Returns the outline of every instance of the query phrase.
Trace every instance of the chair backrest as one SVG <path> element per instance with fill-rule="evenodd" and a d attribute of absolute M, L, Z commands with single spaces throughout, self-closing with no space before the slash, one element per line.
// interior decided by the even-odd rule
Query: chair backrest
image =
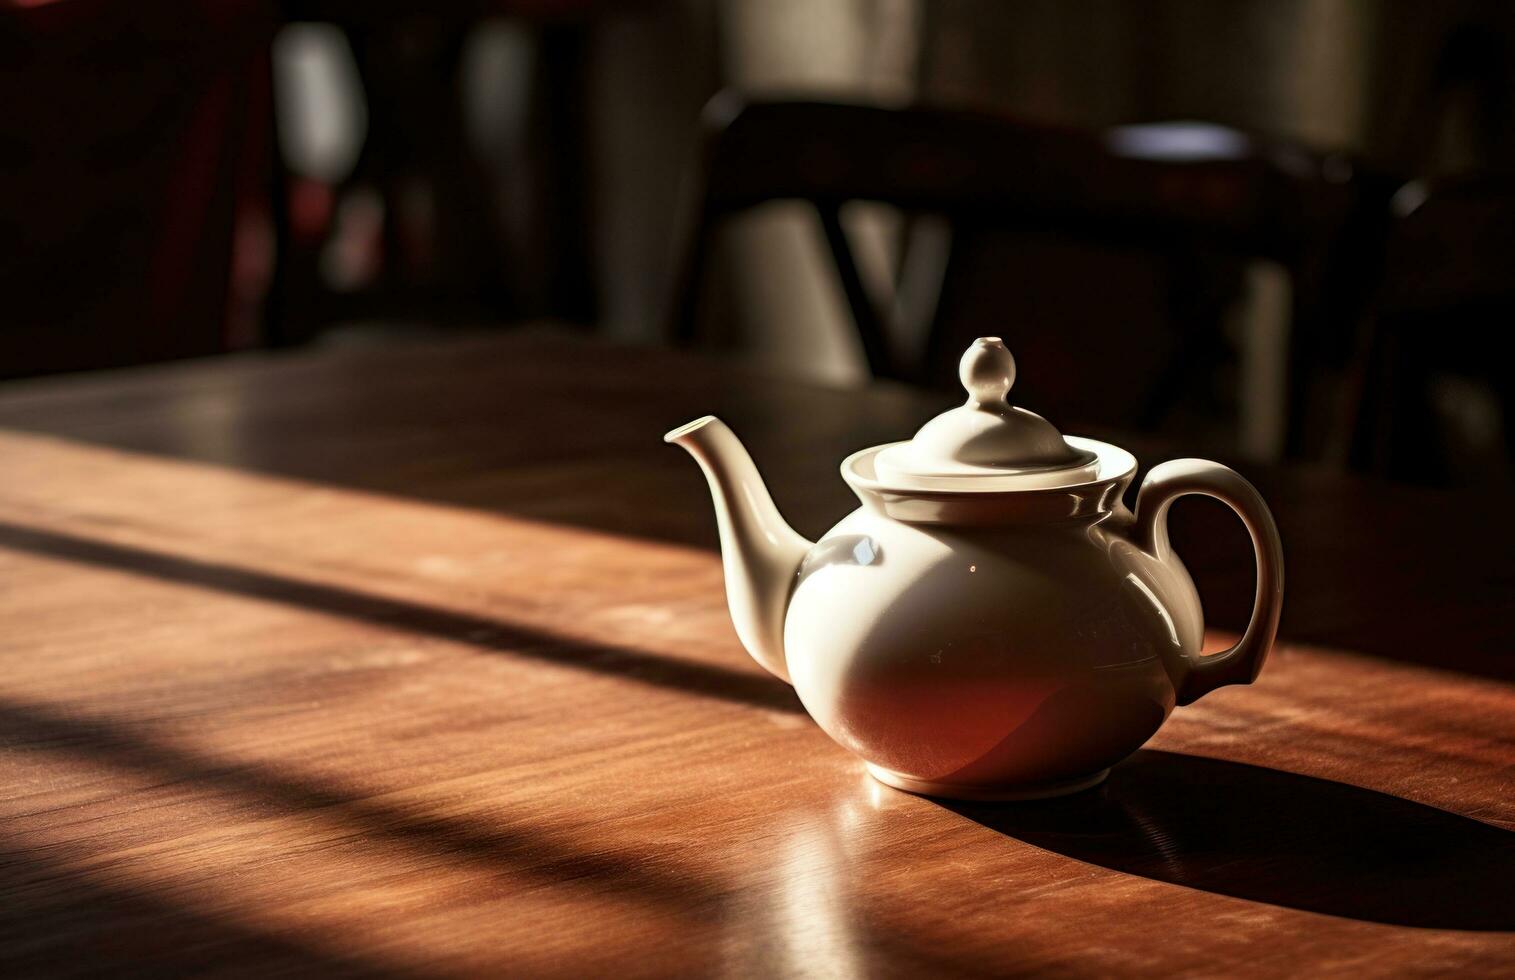
<path fill-rule="evenodd" d="M 1145 242 L 1195 231 L 1252 252 L 1288 258 L 1324 213 L 1339 213 L 1349 196 L 1336 190 L 1350 179 L 1350 164 L 1290 147 L 1259 144 L 1233 129 L 1182 123 L 1121 127 L 1102 133 L 1087 133 L 968 112 L 807 102 L 741 103 L 720 96 L 707 113 L 706 207 L 726 213 L 775 199 L 804 199 L 822 206 L 867 199 L 959 218 L 1080 231 L 1094 237 Z"/>

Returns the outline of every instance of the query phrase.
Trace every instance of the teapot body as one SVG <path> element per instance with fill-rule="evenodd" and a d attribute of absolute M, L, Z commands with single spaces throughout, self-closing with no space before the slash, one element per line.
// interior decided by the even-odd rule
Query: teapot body
<path fill-rule="evenodd" d="M 790 678 L 809 713 L 832 738 L 864 759 L 876 777 L 901 789 L 960 798 L 1031 798 L 1073 791 L 1101 780 L 1108 768 L 1137 750 L 1175 708 L 1182 664 L 1198 655 L 1204 628 L 1198 594 L 1177 555 L 1140 548 L 1131 538 L 1132 516 L 1122 507 L 1059 521 L 963 527 L 945 523 L 904 521 L 866 504 L 845 518 L 812 547 L 799 566 L 784 625 L 784 651 Z"/>

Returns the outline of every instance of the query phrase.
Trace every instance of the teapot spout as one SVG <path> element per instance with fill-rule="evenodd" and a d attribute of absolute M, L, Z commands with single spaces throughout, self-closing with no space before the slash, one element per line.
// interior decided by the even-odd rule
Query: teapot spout
<path fill-rule="evenodd" d="M 749 454 L 728 427 L 714 416 L 706 416 L 666 433 L 664 441 L 681 446 L 695 458 L 707 478 L 717 516 L 729 610 L 739 638 L 752 657 L 768 671 L 789 683 L 783 644 L 784 621 L 799 565 L 812 544 L 792 529 L 780 515 Z"/>

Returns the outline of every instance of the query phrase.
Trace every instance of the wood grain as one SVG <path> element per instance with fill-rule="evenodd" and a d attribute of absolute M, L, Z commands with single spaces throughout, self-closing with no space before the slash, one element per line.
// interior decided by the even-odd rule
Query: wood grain
<path fill-rule="evenodd" d="M 1256 686 L 1223 690 L 1182 711 L 1100 791 L 1054 803 L 1005 807 L 944 805 L 881 788 L 809 722 L 792 693 L 745 658 L 726 619 L 710 511 L 696 470 L 657 440 L 664 428 L 714 409 L 744 434 L 797 527 L 816 535 L 849 506 L 834 467 L 846 450 L 911 431 L 939 402 L 896 387 L 844 392 L 780 382 L 731 364 L 536 336 L 400 348 L 265 356 L 0 387 L 0 974 L 13 975 L 157 974 L 966 976 L 1030 972 L 1067 975 L 1510 974 L 1515 958 L 1515 708 L 1508 531 L 1476 524 L 1497 502 L 1396 489 L 1310 472 L 1253 472 L 1277 508 L 1292 561 L 1284 644 Z M 1177 538 L 1224 632 L 1240 624 L 1252 569 L 1237 527 L 1205 506 L 1182 507 Z"/>

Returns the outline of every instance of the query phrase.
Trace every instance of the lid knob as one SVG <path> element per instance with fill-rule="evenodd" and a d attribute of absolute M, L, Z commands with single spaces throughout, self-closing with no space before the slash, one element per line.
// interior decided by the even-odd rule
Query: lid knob
<path fill-rule="evenodd" d="M 984 337 L 976 340 L 966 351 L 960 361 L 959 378 L 964 388 L 968 391 L 970 403 L 981 406 L 1005 401 L 1016 377 L 1016 363 L 1011 353 L 1000 337 Z"/>
<path fill-rule="evenodd" d="M 1000 337 L 981 337 L 973 342 L 960 360 L 959 378 L 968 394 L 967 402 L 927 422 L 909 442 L 892 445 L 880 451 L 874 463 L 877 476 L 899 487 L 918 489 L 961 489 L 981 487 L 1013 487 L 1052 486 L 1092 478 L 1097 462 L 1093 453 L 1070 445 L 1044 417 L 1008 403 L 1007 396 L 1018 374 L 1015 360 Z"/>

